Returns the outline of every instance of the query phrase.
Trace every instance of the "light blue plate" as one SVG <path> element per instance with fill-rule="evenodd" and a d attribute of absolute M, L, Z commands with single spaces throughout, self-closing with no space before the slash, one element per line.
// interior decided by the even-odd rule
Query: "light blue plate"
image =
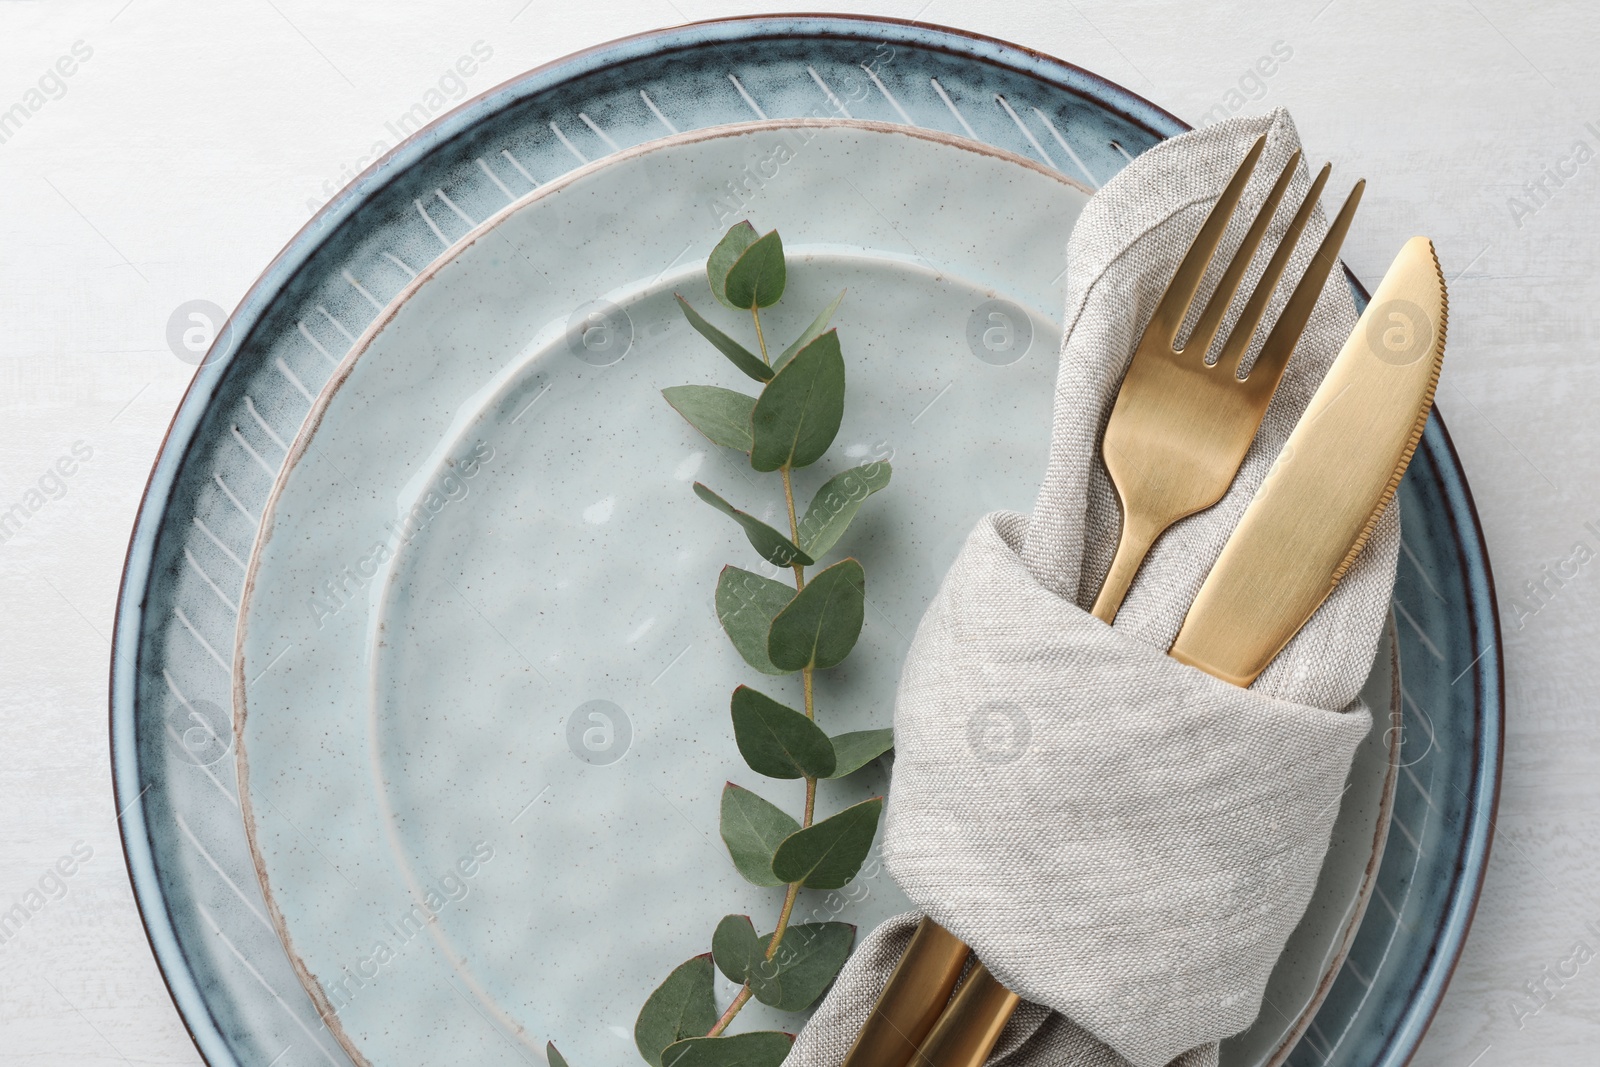
<path fill-rule="evenodd" d="M 392 296 L 459 236 L 517 196 L 591 159 L 673 132 L 758 118 L 838 115 L 928 126 L 1038 159 L 1078 180 L 1102 183 L 1131 156 L 1185 127 L 1160 109 L 1081 70 L 1000 42 L 920 26 L 836 17 L 784 17 L 703 24 L 632 38 L 562 61 L 485 94 L 400 147 L 336 198 L 281 255 L 245 299 L 184 400 L 154 471 L 133 537 L 118 612 L 111 692 L 114 774 L 130 871 L 155 954 L 197 1045 L 211 1064 L 349 1062 L 317 1016 L 266 917 L 244 837 L 229 741 L 229 662 L 242 577 L 268 490 L 301 421 L 334 365 Z M 1376 894 L 1349 957 L 1291 1063 L 1394 1064 L 1409 1058 L 1430 1019 L 1466 933 L 1486 859 L 1499 765 L 1502 696 L 1500 647 L 1488 565 L 1467 487 L 1440 420 L 1433 419 L 1402 489 L 1407 542 L 1395 597 L 1406 692 L 1404 766 Z M 738 185 L 732 185 L 725 204 L 737 213 Z"/>

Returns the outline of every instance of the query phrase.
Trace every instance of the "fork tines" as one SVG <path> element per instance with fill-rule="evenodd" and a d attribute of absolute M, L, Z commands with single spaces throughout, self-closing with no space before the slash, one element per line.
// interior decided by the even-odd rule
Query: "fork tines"
<path fill-rule="evenodd" d="M 1356 182 L 1271 330 L 1247 378 L 1260 388 L 1274 389 L 1333 267 L 1364 190 L 1365 180 Z M 1182 323 L 1264 149 L 1266 136 L 1259 137 L 1219 198 L 1175 274 L 1150 324 L 1166 331 L 1164 338 L 1173 349 Z M 1232 369 L 1236 376 L 1275 290 L 1327 182 L 1332 164 L 1324 164 L 1312 183 L 1222 347 L 1216 365 Z M 1302 159 L 1298 149 L 1288 159 L 1217 284 L 1184 347 L 1203 356 L 1208 352 L 1224 317 Z"/>

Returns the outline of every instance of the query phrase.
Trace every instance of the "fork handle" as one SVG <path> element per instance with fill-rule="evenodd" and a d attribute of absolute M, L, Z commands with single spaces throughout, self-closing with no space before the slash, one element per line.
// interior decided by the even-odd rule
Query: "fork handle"
<path fill-rule="evenodd" d="M 1124 521 L 1115 554 L 1092 609 L 1092 615 L 1104 622 L 1111 623 L 1116 616 L 1131 585 L 1150 548 L 1165 528 L 1130 514 L 1124 502 Z"/>

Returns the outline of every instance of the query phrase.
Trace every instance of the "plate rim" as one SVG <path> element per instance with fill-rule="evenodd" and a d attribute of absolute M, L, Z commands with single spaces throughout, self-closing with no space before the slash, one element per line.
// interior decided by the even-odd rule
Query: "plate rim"
<path fill-rule="evenodd" d="M 246 291 L 187 386 L 161 439 L 132 526 L 119 585 L 108 670 L 108 741 L 120 842 L 146 939 L 184 1027 L 207 1063 L 237 1062 L 186 958 L 156 866 L 153 846 L 141 814 L 126 817 L 142 801 L 136 703 L 145 603 L 152 587 L 155 545 L 183 468 L 202 423 L 243 343 L 267 323 L 272 304 L 331 237 L 375 195 L 438 148 L 526 98 L 621 63 L 732 41 L 794 38 L 871 40 L 912 45 L 1008 69 L 1095 101 L 1098 106 L 1163 139 L 1193 128 L 1173 114 L 1109 79 L 1036 49 L 960 28 L 874 15 L 782 13 L 718 18 L 649 30 L 594 45 L 522 71 L 462 103 L 402 141 L 344 187 L 291 237 Z M 1477 691 L 1473 771 L 1462 852 L 1433 949 L 1403 1014 L 1381 1054 L 1381 1063 L 1397 1066 L 1410 1060 L 1438 1009 L 1475 914 L 1490 853 L 1502 779 L 1505 689 L 1499 608 L 1483 528 L 1458 452 L 1436 408 L 1423 433 L 1427 460 L 1450 507 L 1446 511 L 1472 607 L 1466 614 L 1475 642 L 1490 635 L 1478 659 L 1469 668 Z M 1347 267 L 1346 276 L 1365 294 Z"/>
<path fill-rule="evenodd" d="M 1460 958 L 1480 900 L 1493 843 L 1503 774 L 1505 714 L 1504 648 L 1497 592 L 1483 526 L 1460 456 L 1436 403 L 1425 425 L 1415 458 L 1430 466 L 1444 497 L 1455 505 L 1444 510 L 1464 565 L 1463 574 L 1471 595 L 1466 621 L 1472 627 L 1474 648 L 1486 630 L 1489 637 L 1477 659 L 1460 676 L 1471 673 L 1479 691 L 1477 722 L 1481 725 L 1474 742 L 1474 777 L 1472 792 L 1462 791 L 1470 810 L 1462 840 L 1462 857 L 1428 964 L 1412 990 L 1409 1004 L 1387 1045 L 1381 1051 L 1376 1067 L 1403 1067 L 1412 1060 L 1439 1009 Z M 1358 308 L 1365 310 L 1372 294 L 1346 265 L 1343 272 L 1358 294 Z M 1457 513 L 1469 518 L 1470 538 L 1464 537 Z M 1471 884 L 1465 895 L 1460 891 L 1464 882 Z"/>

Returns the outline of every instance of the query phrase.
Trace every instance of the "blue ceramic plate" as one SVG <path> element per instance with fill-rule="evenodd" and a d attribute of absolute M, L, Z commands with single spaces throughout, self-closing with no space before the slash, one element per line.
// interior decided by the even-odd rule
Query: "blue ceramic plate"
<path fill-rule="evenodd" d="M 328 205 L 268 270 L 242 304 L 198 374 L 157 462 L 133 537 L 119 606 L 111 688 L 114 772 L 130 871 L 155 954 L 196 1043 L 211 1064 L 350 1062 L 315 1011 L 264 910 L 241 819 L 228 712 L 232 644 L 243 576 L 265 500 L 302 419 L 338 361 L 392 297 L 466 231 L 517 197 L 591 160 L 675 132 L 765 117 L 839 116 L 918 125 L 989 143 L 1095 186 L 1152 143 L 1185 127 L 1163 111 L 1081 70 L 1000 42 L 915 25 L 832 17 L 781 17 L 704 24 L 633 38 L 536 70 L 469 103 L 401 146 Z M 1488 567 L 1470 497 L 1441 422 L 1433 419 L 1402 489 L 1407 541 L 1395 601 L 1405 682 L 1402 763 L 1393 819 L 1375 894 L 1345 964 L 1290 1063 L 1402 1063 L 1417 1045 L 1442 992 L 1466 932 L 1486 858 L 1500 754 L 1501 660 Z M 739 217 L 742 177 L 707 207 Z"/>
<path fill-rule="evenodd" d="M 871 575 L 870 617 L 847 667 L 817 681 L 819 719 L 835 732 L 886 724 L 910 638 L 966 534 L 985 512 L 1029 507 L 1045 467 L 1063 300 L 1061 257 L 1089 191 L 1049 167 L 965 138 L 899 124 L 832 118 L 741 122 L 663 137 L 603 158 L 529 193 L 480 225 L 410 283 L 358 340 L 306 419 L 265 508 L 240 609 L 234 684 L 236 770 L 267 909 L 327 1023 L 351 1052 L 382 1066 L 446 1060 L 514 1064 L 553 1037 L 572 1063 L 631 1062 L 633 1021 L 650 992 L 728 913 L 776 917 L 782 891 L 745 884 L 718 843 L 720 782 L 752 783 L 716 703 L 751 672 L 717 631 L 707 598 L 724 562 L 762 566 L 735 527 L 713 522 L 686 488 L 699 477 L 775 522 L 783 499 L 665 408 L 659 389 L 687 380 L 737 383 L 738 372 L 704 349 L 671 297 L 677 291 L 717 315 L 703 263 L 724 228 L 709 212 L 715 178 L 773 160 L 747 207 L 756 224 L 782 232 L 789 271 L 784 303 L 763 315 L 767 337 L 792 337 L 842 287 L 848 295 L 832 320 L 846 349 L 851 403 L 833 451 L 893 460 L 893 484 L 829 554 L 859 557 Z M 1228 1067 L 1265 1065 L 1306 1029 L 1370 902 L 1398 774 L 1398 690 L 1388 641 L 1365 691 L 1375 720 L 1356 757 L 1315 891 L 1263 994 L 1273 1003 L 1233 1048 Z M 797 913 L 871 927 L 912 905 L 877 867 L 840 892 L 801 891 Z M 421 939 L 395 926 L 474 842 L 482 851 Z M 878 762 L 819 793 L 820 817 L 884 791 L 886 767 Z M 797 1028 L 800 1017 L 755 1004 L 744 1009 L 740 1029 Z M 802 501 L 837 469 L 827 461 L 795 475 Z M 762 691 L 799 703 L 798 679 L 766 679 Z M 798 785 L 766 785 L 767 796 L 798 803 Z M 990 318 L 1002 298 L 1009 330 Z"/>

